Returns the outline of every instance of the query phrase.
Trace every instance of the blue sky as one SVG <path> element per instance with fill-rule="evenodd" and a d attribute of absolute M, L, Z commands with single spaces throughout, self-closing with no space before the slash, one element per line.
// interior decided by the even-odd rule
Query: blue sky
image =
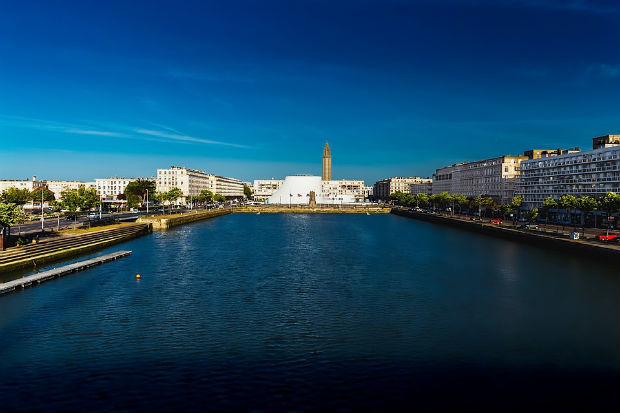
<path fill-rule="evenodd" d="M 361 178 L 370 182 L 392 175 L 430 176 L 436 168 L 456 162 L 522 152 L 528 148 L 590 147 L 592 137 L 620 131 L 620 7 L 619 1 L 525 0 L 317 1 L 147 1 L 4 2 L 0 9 L 0 179 L 23 178 L 35 174 L 41 178 L 89 180 L 107 176 L 154 176 L 156 168 L 181 165 L 247 180 L 306 173 L 320 174 L 322 147 L 327 139 L 332 147 L 334 178 Z"/>

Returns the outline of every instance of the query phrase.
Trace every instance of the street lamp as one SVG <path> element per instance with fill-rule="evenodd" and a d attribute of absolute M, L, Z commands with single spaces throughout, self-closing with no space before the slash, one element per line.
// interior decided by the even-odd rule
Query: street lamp
<path fill-rule="evenodd" d="M 43 188 L 41 188 L 41 228 L 43 233 L 44 231 L 44 222 L 43 205 L 43 199 L 44 195 L 43 192 Z"/>
<path fill-rule="evenodd" d="M 148 217 L 148 206 L 149 206 L 148 204 L 149 200 L 148 195 L 149 197 L 148 190 L 147 188 L 146 191 L 146 213 Z"/>

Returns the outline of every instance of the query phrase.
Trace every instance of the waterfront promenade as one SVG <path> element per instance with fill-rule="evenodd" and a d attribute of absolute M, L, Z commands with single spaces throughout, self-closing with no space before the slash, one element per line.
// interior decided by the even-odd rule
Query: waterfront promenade
<path fill-rule="evenodd" d="M 547 248 L 558 248 L 588 254 L 598 254 L 616 261 L 620 260 L 620 245 L 610 243 L 603 243 L 592 238 L 574 240 L 569 238 L 568 234 L 563 233 L 556 230 L 523 230 L 511 225 L 493 224 L 488 219 L 483 221 L 472 221 L 467 217 L 433 214 L 425 212 L 412 211 L 405 208 L 393 208 L 391 213 L 443 225 L 458 227 L 494 236 L 521 241 Z"/>

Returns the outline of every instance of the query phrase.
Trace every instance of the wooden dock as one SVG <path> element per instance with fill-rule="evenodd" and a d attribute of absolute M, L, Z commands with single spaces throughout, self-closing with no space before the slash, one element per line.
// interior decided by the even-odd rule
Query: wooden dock
<path fill-rule="evenodd" d="M 89 268 L 95 266 L 124 257 L 129 256 L 132 251 L 118 251 L 116 252 L 104 255 L 87 260 L 52 269 L 4 283 L 0 284 L 0 295 L 33 286 L 49 280 L 63 276 L 72 273 L 84 270 Z"/>

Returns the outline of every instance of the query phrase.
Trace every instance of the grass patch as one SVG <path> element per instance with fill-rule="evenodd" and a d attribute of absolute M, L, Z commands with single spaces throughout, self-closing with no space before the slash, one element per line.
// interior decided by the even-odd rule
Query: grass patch
<path fill-rule="evenodd" d="M 90 228 L 80 228 L 72 229 L 74 228 L 60 230 L 59 233 L 62 235 L 69 235 L 96 232 L 104 230 L 124 227 L 128 226 L 135 225 L 135 223 L 130 222 L 128 223 L 124 223 L 114 224 L 102 226 L 94 226 Z"/>

